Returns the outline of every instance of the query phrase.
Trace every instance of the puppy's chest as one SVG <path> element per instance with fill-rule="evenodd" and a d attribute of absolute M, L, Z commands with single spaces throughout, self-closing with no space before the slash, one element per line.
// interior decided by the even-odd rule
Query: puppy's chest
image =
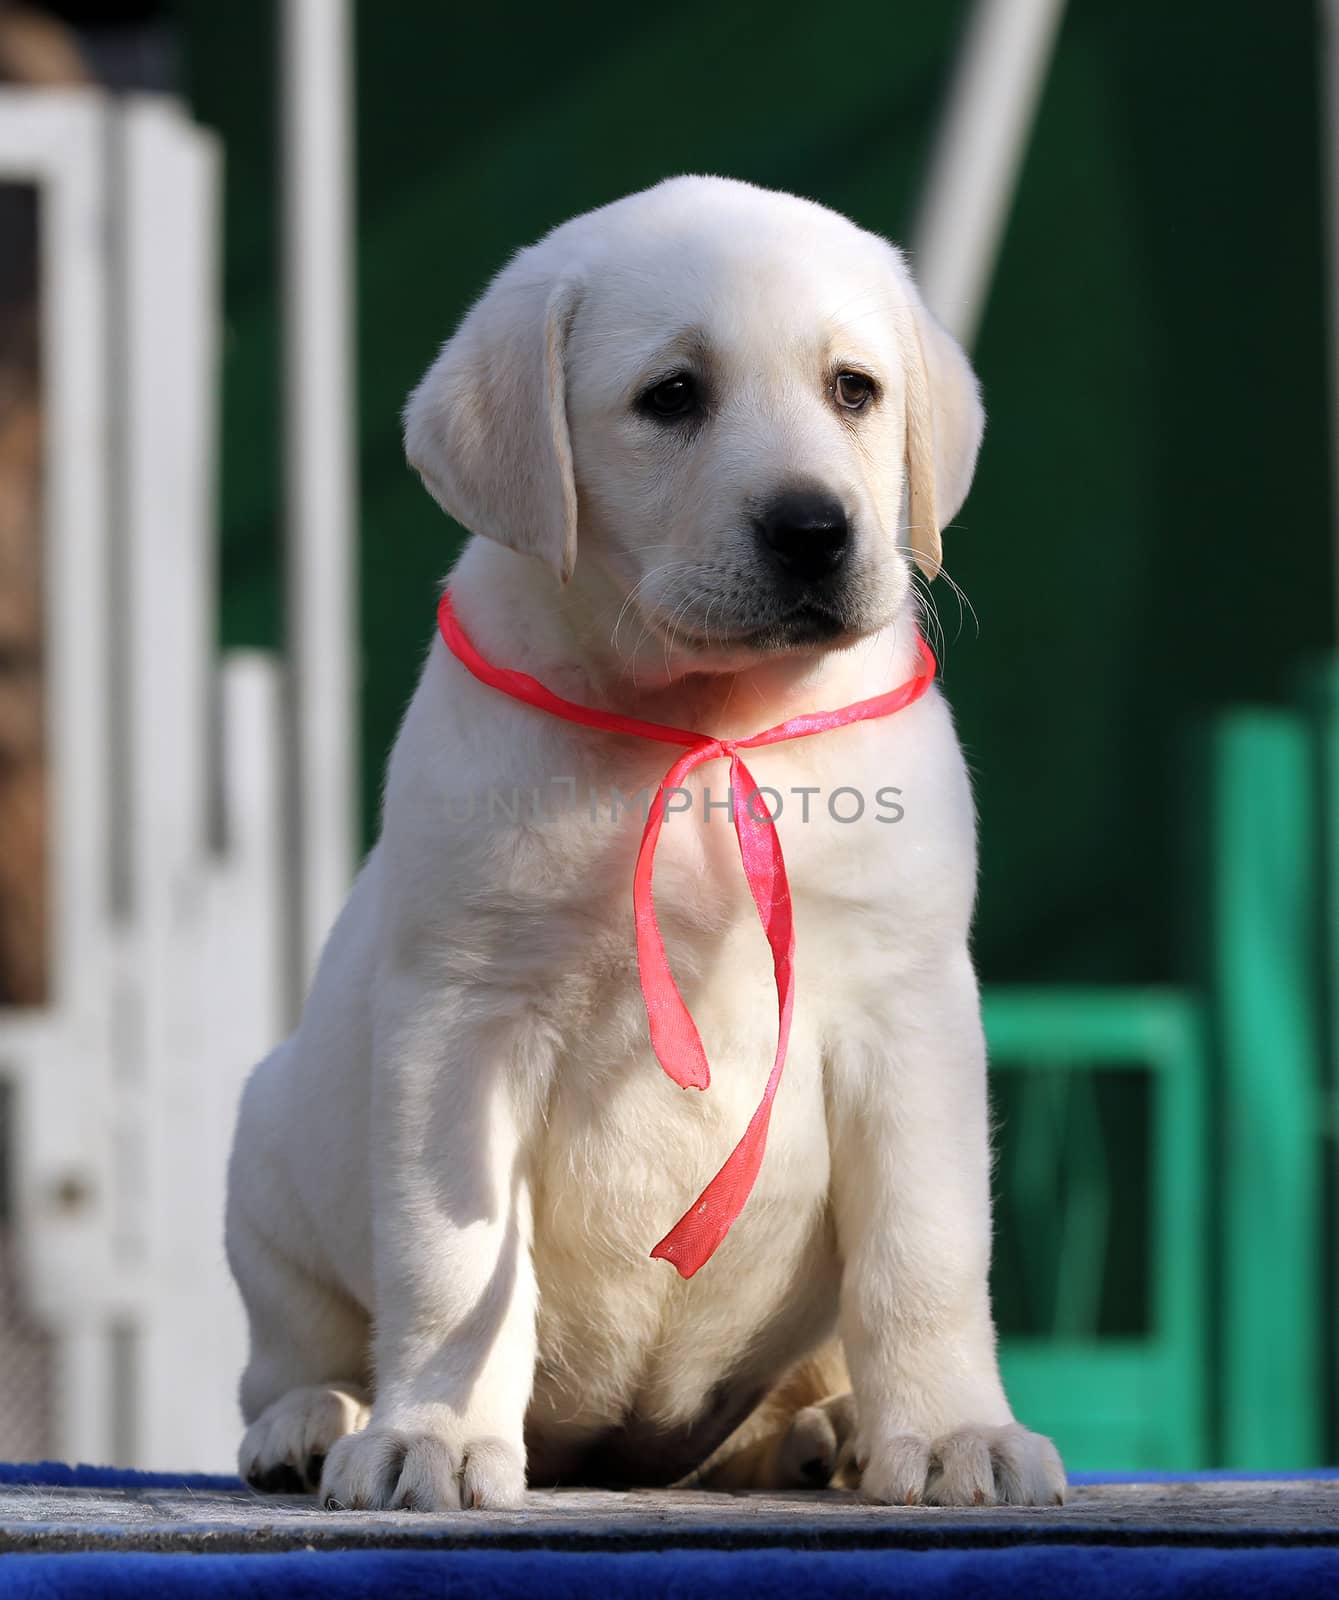
<path fill-rule="evenodd" d="M 491 881 L 477 884 L 474 904 L 483 907 L 490 982 L 511 975 L 530 995 L 539 994 L 562 1053 L 578 1053 L 588 1074 L 620 1080 L 632 1054 L 648 1049 L 646 1016 L 637 967 L 634 886 L 647 802 L 660 771 L 635 764 L 611 769 L 598 787 L 591 772 L 582 774 L 577 804 L 546 824 L 496 841 L 487 858 Z M 885 981 L 895 939 L 914 939 L 918 899 L 905 871 L 917 853 L 902 849 L 889 799 L 879 815 L 872 784 L 833 800 L 818 773 L 774 760 L 756 774 L 760 790 L 747 796 L 751 810 L 777 812 L 776 830 L 783 852 L 797 939 L 796 1024 L 819 1040 L 828 1021 L 860 1001 L 863 991 Z M 730 806 L 728 765 L 719 763 L 697 772 L 671 795 L 641 910 L 652 909 L 675 980 L 698 1026 L 710 1059 L 748 1059 L 765 1072 L 776 1042 L 777 1006 L 772 958 L 743 862 Z"/>
<path fill-rule="evenodd" d="M 652 895 L 642 901 L 643 913 L 650 906 L 677 985 L 702 1035 L 709 1058 L 742 1056 L 767 1063 L 776 1043 L 777 1001 L 772 954 L 729 821 L 684 818 L 666 826 L 655 862 Z M 646 1012 L 637 961 L 637 914 L 634 903 L 635 844 L 626 841 L 611 852 L 577 850 L 565 865 L 566 889 L 561 905 L 535 905 L 519 894 L 497 933 L 497 944 L 541 983 L 546 1011 L 563 1046 L 615 1073 L 631 1052 L 648 1046 Z M 887 920 L 868 900 L 858 867 L 829 858 L 831 851 L 809 851 L 802 835 L 801 848 L 787 852 L 790 900 L 796 928 L 797 1022 L 820 1035 L 825 1020 L 849 1003 L 862 965 L 851 957 L 870 951 L 871 929 Z"/>
<path fill-rule="evenodd" d="M 750 893 L 729 816 L 684 810 L 665 825 L 655 871 L 655 911 L 674 977 L 700 1035 L 712 1075 L 706 1091 L 684 1090 L 669 1079 L 650 1047 L 646 1010 L 636 963 L 629 860 L 615 934 L 588 947 L 595 961 L 577 981 L 562 984 L 560 1040 L 544 1125 L 538 1249 L 561 1254 L 563 1237 L 604 1240 L 613 1276 L 638 1262 L 691 1204 L 741 1138 L 760 1101 L 778 1042 L 778 1006 L 771 952 Z M 828 916 L 820 898 L 804 902 L 799 988 L 783 1079 L 772 1113 L 766 1158 L 752 1200 L 731 1237 L 734 1247 L 776 1252 L 801 1247 L 828 1190 L 823 1038 L 834 1006 L 841 1005 L 829 942 L 820 936 Z"/>
<path fill-rule="evenodd" d="M 774 824 L 797 917 L 816 920 L 855 908 L 868 913 L 915 894 L 916 851 L 900 849 L 907 830 L 897 828 L 904 813 L 900 789 L 868 775 L 849 779 L 849 763 L 833 772 L 822 763 L 802 763 L 767 751 L 754 761 L 756 785 L 732 786 L 728 764 L 720 761 L 696 770 L 668 793 L 655 853 L 651 887 L 657 918 L 669 939 L 678 932 L 687 940 L 716 937 L 742 920 L 757 924 L 733 812 L 743 809 L 755 857 L 763 828 Z M 586 772 L 572 788 L 576 797 L 570 813 L 531 835 L 527 854 L 517 858 L 523 882 L 565 882 L 570 904 L 587 920 L 612 926 L 631 921 L 633 876 L 649 804 L 660 780 L 659 763 L 642 760 Z M 529 909 L 543 916 L 542 902 Z"/>

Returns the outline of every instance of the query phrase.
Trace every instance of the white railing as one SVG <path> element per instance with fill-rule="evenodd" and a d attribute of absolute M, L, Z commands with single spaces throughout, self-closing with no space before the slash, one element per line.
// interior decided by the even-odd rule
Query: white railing
<path fill-rule="evenodd" d="M 0 1070 L 16 1088 L 11 1170 L 25 1302 L 56 1342 L 54 1452 L 58 1457 L 164 1468 L 228 1468 L 239 1431 L 234 1389 L 244 1356 L 242 1314 L 223 1261 L 221 1209 L 228 1138 L 244 1073 L 284 1031 L 284 878 L 280 840 L 280 686 L 275 660 L 259 653 L 219 657 L 216 642 L 215 484 L 220 313 L 219 148 L 171 101 L 143 96 L 111 100 L 92 90 L 0 92 L 0 181 L 39 187 L 43 461 L 44 645 L 53 912 L 51 1003 L 37 1011 L 0 1010 Z"/>

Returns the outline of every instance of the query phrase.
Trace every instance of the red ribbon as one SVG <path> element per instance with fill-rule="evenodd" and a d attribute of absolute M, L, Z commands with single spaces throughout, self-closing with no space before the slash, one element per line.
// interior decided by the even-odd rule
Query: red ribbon
<path fill-rule="evenodd" d="M 747 1201 L 762 1162 L 772 1107 L 784 1065 L 793 1008 L 795 937 L 790 893 L 779 837 L 771 815 L 754 807 L 759 791 L 739 752 L 894 714 L 922 697 L 934 679 L 937 662 L 919 634 L 917 674 L 890 692 L 835 710 L 800 715 L 747 738 L 728 740 L 589 708 L 558 697 L 526 673 L 495 666 L 481 655 L 460 626 L 447 589 L 438 604 L 438 624 L 446 646 L 475 678 L 504 694 L 569 722 L 688 748 L 666 773 L 651 804 L 634 871 L 633 902 L 639 972 L 654 1052 L 667 1075 L 680 1086 L 707 1089 L 710 1074 L 700 1036 L 672 975 L 655 914 L 653 884 L 654 856 L 664 819 L 667 792 L 680 787 L 697 766 L 724 757 L 731 762 L 731 809 L 745 875 L 773 955 L 778 1007 L 778 1040 L 773 1065 L 760 1103 L 739 1143 L 693 1205 L 650 1254 L 671 1262 L 684 1278 L 689 1278 L 712 1256 Z"/>

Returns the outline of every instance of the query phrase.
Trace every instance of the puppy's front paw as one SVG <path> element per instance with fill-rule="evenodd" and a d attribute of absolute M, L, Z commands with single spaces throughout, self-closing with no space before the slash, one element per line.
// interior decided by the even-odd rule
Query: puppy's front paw
<path fill-rule="evenodd" d="M 523 1453 L 502 1439 L 488 1436 L 459 1443 L 444 1433 L 373 1426 L 362 1433 L 341 1439 L 328 1453 L 320 1486 L 321 1503 L 328 1509 L 449 1511 L 463 1508 L 504 1509 L 521 1505 L 526 1484 Z"/>
<path fill-rule="evenodd" d="M 1050 1440 L 1013 1423 L 1003 1426 L 966 1426 L 932 1441 L 921 1434 L 896 1435 L 871 1448 L 861 1478 L 861 1493 L 866 1499 L 885 1504 L 956 1506 L 991 1505 L 1032 1506 L 1063 1504 L 1067 1481 L 1059 1454 Z"/>
<path fill-rule="evenodd" d="M 268 1407 L 246 1431 L 239 1452 L 239 1473 L 255 1490 L 271 1493 L 300 1493 L 316 1491 L 326 1454 L 336 1440 L 365 1426 L 370 1414 L 367 1392 L 355 1383 L 305 1386 L 291 1391 Z"/>

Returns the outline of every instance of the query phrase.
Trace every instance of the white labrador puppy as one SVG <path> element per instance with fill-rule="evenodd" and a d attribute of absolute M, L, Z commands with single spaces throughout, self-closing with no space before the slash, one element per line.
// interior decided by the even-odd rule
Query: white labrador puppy
<path fill-rule="evenodd" d="M 947 705 L 935 689 L 896 715 L 749 753 L 786 851 L 797 932 L 797 993 L 789 1055 L 756 1188 L 715 1256 L 691 1279 L 647 1253 L 723 1162 L 753 1114 L 778 1041 L 771 959 L 740 865 L 720 761 L 693 774 L 665 827 L 654 878 L 659 926 L 715 1075 L 703 1094 L 677 1088 L 651 1054 L 629 903 L 641 819 L 617 797 L 655 793 L 675 750 L 547 716 L 479 682 L 435 637 L 389 764 L 382 833 L 329 940 L 299 1030 L 255 1071 L 244 1097 L 231 1172 L 227 1249 L 251 1319 L 241 1470 L 268 1488 L 318 1482 L 327 1503 L 351 1507 L 514 1506 L 530 1482 L 670 1483 L 701 1464 L 791 1365 L 839 1329 L 850 1367 L 864 1495 L 881 1502 L 1048 1503 L 1063 1498 L 1065 1474 L 1052 1444 L 1014 1423 L 999 1377 L 987 1282 L 990 1240 L 985 1052 L 968 938 L 975 888 L 974 804 Z M 815 203 L 716 178 L 678 178 L 569 222 L 510 261 L 446 345 L 406 408 L 407 454 L 438 501 L 474 534 L 451 579 L 457 618 L 483 656 L 581 704 L 728 738 L 882 693 L 913 677 L 918 657 L 911 561 L 938 570 L 940 528 L 966 497 L 984 419 L 964 353 L 925 311 L 897 250 Z"/>

